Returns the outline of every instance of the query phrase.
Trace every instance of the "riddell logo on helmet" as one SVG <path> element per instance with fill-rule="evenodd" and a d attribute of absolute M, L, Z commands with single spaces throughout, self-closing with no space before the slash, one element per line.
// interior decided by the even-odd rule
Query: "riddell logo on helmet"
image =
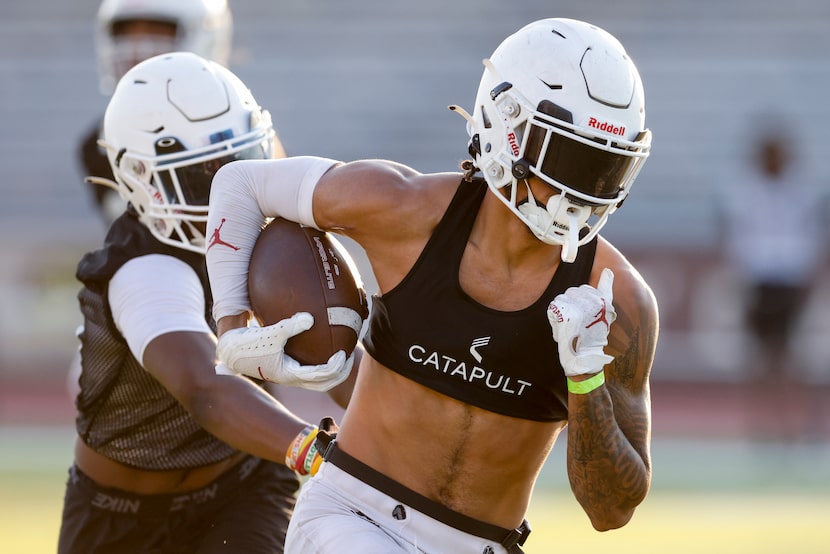
<path fill-rule="evenodd" d="M 514 132 L 508 132 L 507 136 L 508 140 L 513 156 L 518 157 L 520 152 L 519 147 L 517 142 L 517 138 Z"/>
<path fill-rule="evenodd" d="M 608 122 L 601 122 L 597 119 L 591 116 L 588 120 L 588 126 L 593 128 L 613 134 L 623 136 L 625 133 L 625 126 L 617 126 L 612 124 Z"/>
<path fill-rule="evenodd" d="M 513 156 L 518 157 L 520 150 L 518 142 L 518 138 L 509 121 L 506 117 L 502 119 L 505 126 L 506 133 L 506 137 Z"/>

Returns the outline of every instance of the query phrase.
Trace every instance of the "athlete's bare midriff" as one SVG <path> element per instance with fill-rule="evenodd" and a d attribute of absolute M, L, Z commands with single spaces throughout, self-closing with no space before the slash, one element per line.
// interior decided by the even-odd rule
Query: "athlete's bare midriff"
<path fill-rule="evenodd" d="M 76 438 L 75 451 L 75 463 L 82 472 L 100 486 L 114 488 L 138 494 L 168 494 L 186 492 L 204 487 L 232 468 L 247 456 L 244 452 L 239 452 L 224 460 L 210 465 L 190 469 L 159 471 L 143 470 L 127 466 L 105 457 L 90 448 L 80 438 Z"/>
<path fill-rule="evenodd" d="M 340 429 L 337 442 L 344 451 L 403 485 L 460 513 L 504 528 L 514 528 L 520 525 L 527 510 L 534 481 L 558 434 L 566 426 L 564 421 L 546 423 L 508 417 L 485 411 L 430 390 L 389 370 L 366 354 L 361 366 L 355 390 Z M 419 422 L 413 427 L 412 420 Z"/>

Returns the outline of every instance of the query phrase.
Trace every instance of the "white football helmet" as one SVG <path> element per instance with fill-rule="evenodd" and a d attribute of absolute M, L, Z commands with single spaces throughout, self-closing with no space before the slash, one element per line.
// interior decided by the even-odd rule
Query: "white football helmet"
<path fill-rule="evenodd" d="M 233 27 L 232 15 L 227 0 L 103 0 L 98 9 L 95 39 L 99 70 L 100 91 L 106 95 L 111 94 L 120 77 L 135 64 L 152 56 L 173 51 L 189 51 L 226 66 L 230 59 Z M 119 25 L 132 21 L 146 21 L 168 23 L 175 27 L 175 37 L 147 35 L 139 37 L 119 34 Z"/>
<path fill-rule="evenodd" d="M 651 134 L 644 126 L 645 119 L 643 86 L 637 69 L 618 40 L 602 29 L 581 21 L 553 18 L 532 22 L 504 40 L 486 61 L 472 116 L 457 106 L 449 106 L 466 118 L 471 153 L 489 186 L 500 200 L 525 223 L 541 241 L 562 246 L 562 261 L 573 262 L 579 246 L 591 241 L 627 195 L 650 150 Z M 532 194 L 526 179 L 532 176 L 538 177 L 558 192 L 542 206 Z"/>
<path fill-rule="evenodd" d="M 93 182 L 115 188 L 137 213 L 139 218 L 161 242 L 195 252 L 205 253 L 204 225 L 207 219 L 210 186 L 215 172 L 224 164 L 237 159 L 267 159 L 282 151 L 268 112 L 260 107 L 242 81 L 226 68 L 189 52 L 176 52 L 156 56 L 138 64 L 128 71 L 116 87 L 105 112 L 102 145 L 106 151 L 116 182 L 98 178 L 89 178 Z"/>

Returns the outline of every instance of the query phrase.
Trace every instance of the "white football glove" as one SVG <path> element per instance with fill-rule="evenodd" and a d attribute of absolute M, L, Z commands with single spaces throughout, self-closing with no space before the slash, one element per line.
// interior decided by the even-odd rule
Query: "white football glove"
<path fill-rule="evenodd" d="M 602 273 L 596 289 L 586 284 L 576 287 L 572 287 L 557 296 L 549 305 L 547 312 L 554 340 L 558 343 L 559 356 L 566 376 L 570 377 L 580 375 L 597 373 L 615 358 L 605 354 L 603 349 L 608 343 L 607 339 L 611 324 L 616 320 L 616 313 L 613 306 L 613 272 L 606 267 Z"/>
<path fill-rule="evenodd" d="M 327 391 L 346 380 L 350 373 L 354 360 L 354 354 L 348 357 L 342 349 L 332 355 L 324 365 L 302 365 L 296 360 L 284 353 L 286 342 L 292 337 L 311 328 L 314 320 L 311 314 L 300 311 L 291 317 L 268 326 L 260 327 L 237 328 L 226 332 L 220 337 L 217 346 L 217 356 L 220 362 L 216 368 L 217 373 L 226 373 L 228 367 L 231 372 L 285 385 L 298 387 L 316 391 Z"/>

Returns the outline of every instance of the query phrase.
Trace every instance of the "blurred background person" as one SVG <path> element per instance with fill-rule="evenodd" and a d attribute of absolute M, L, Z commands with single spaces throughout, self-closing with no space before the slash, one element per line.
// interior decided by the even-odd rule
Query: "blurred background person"
<path fill-rule="evenodd" d="M 123 74 L 139 62 L 156 55 L 174 51 L 189 51 L 228 67 L 232 48 L 233 21 L 231 11 L 226 0 L 103 0 L 97 11 L 95 30 L 95 40 L 100 92 L 108 97 Z M 77 155 L 84 176 L 112 177 L 106 155 L 99 145 L 102 121 L 98 117 L 81 138 Z M 114 190 L 87 182 L 93 202 L 107 225 L 124 211 L 126 204 Z"/>
<path fill-rule="evenodd" d="M 750 402 L 759 404 L 750 413 L 768 415 L 768 421 L 753 421 L 761 433 L 774 439 L 794 439 L 806 432 L 810 417 L 803 386 L 807 371 L 799 365 L 799 358 L 794 349 L 795 338 L 808 300 L 813 292 L 825 263 L 827 228 L 824 214 L 825 204 L 820 189 L 808 180 L 798 157 L 798 143 L 794 131 L 782 117 L 752 118 L 755 123 L 766 120 L 766 124 L 751 129 L 749 162 L 741 173 L 724 185 L 725 202 L 722 215 L 724 255 L 735 271 L 739 281 L 743 322 L 748 333 L 745 360 L 749 377 L 755 385 L 750 392 Z"/>

